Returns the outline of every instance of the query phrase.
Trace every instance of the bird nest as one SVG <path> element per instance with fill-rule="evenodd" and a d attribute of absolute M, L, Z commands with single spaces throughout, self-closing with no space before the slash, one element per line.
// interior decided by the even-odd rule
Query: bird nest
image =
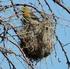
<path fill-rule="evenodd" d="M 55 27 L 55 23 L 52 17 L 50 16 L 48 16 L 48 18 L 40 22 L 35 20 L 31 20 L 29 23 L 25 24 L 23 28 L 18 32 L 18 36 L 19 35 L 21 39 L 20 46 L 25 54 L 26 56 L 27 57 L 32 60 L 38 60 L 44 58 L 42 57 L 46 57 L 49 56 L 52 51 L 53 45 L 54 47 L 55 39 L 54 33 Z"/>

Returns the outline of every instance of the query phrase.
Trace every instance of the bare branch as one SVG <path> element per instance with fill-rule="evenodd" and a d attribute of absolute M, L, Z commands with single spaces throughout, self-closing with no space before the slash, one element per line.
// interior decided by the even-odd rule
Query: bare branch
<path fill-rule="evenodd" d="M 64 9 L 70 14 L 70 10 L 62 4 L 61 4 L 60 0 L 52 0 Z"/>
<path fill-rule="evenodd" d="M 56 39 L 59 43 L 63 52 L 64 52 L 65 57 L 67 61 L 68 69 L 70 68 L 70 62 L 68 58 L 67 54 L 63 47 L 63 45 L 59 39 L 57 35 L 56 34 Z"/>

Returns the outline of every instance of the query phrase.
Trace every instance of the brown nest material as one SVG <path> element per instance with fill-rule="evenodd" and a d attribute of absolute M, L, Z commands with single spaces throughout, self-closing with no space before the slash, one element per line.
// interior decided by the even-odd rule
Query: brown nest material
<path fill-rule="evenodd" d="M 51 16 L 50 18 L 43 20 L 45 21 L 40 22 L 33 20 L 32 20 L 23 27 L 25 28 L 21 29 L 21 30 L 18 34 L 20 35 L 21 39 L 20 46 L 27 57 L 32 60 L 38 60 L 44 58 L 42 57 L 46 57 L 49 56 L 52 51 L 53 46 L 55 41 L 54 32 L 55 28 L 55 24 L 53 19 Z"/>

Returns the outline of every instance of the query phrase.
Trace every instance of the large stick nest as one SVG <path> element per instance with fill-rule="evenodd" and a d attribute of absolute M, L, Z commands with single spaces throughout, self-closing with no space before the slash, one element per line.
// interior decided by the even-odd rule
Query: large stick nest
<path fill-rule="evenodd" d="M 39 22 L 40 21 L 35 20 L 31 20 L 27 23 L 26 23 L 22 29 L 20 29 L 22 30 L 17 33 L 20 35 L 21 39 L 20 46 L 27 57 L 32 60 L 38 60 L 44 58 L 42 57 L 47 57 L 49 54 L 50 56 L 50 54 L 52 51 L 53 46 L 55 42 L 54 32 L 55 28 L 55 23 L 52 17 L 53 16 L 48 16 L 48 18 L 44 20 Z"/>

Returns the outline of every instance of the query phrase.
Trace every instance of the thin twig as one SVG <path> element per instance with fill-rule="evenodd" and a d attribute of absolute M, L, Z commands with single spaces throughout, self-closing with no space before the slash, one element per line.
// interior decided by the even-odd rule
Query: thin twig
<path fill-rule="evenodd" d="M 70 14 L 70 10 L 62 4 L 61 3 L 56 1 L 57 0 L 52 0 L 64 9 Z"/>
<path fill-rule="evenodd" d="M 46 4 L 51 12 L 52 14 L 52 10 L 50 6 L 46 0 L 44 0 Z"/>
<path fill-rule="evenodd" d="M 70 65 L 70 64 L 66 51 L 64 49 L 63 45 L 59 39 L 57 35 L 55 35 L 56 39 L 59 43 L 63 52 L 64 52 L 65 57 L 67 61 L 68 69 L 69 69 Z"/>

